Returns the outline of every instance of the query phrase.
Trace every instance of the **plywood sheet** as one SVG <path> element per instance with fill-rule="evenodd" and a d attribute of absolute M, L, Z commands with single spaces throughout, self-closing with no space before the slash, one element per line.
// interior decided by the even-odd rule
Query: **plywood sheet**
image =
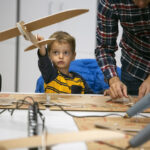
<path fill-rule="evenodd" d="M 141 130 L 142 129 L 149 123 L 150 123 L 150 118 L 137 118 L 126 119 L 119 117 L 90 117 L 86 118 L 74 118 L 75 121 L 80 131 L 81 130 L 90 130 L 94 128 L 95 128 L 95 124 L 100 124 L 108 126 L 112 128 L 113 127 L 117 127 L 123 129 L 137 129 Z M 117 140 L 113 140 L 106 142 L 87 142 L 88 150 L 116 150 L 117 148 L 120 149 L 125 149 L 128 145 L 129 140 L 134 136 L 129 135 L 125 137 L 127 138 Z M 150 142 L 148 142 L 146 143 L 140 147 L 139 148 L 135 148 L 134 149 L 135 150 L 149 150 L 150 148 Z M 136 133 L 129 133 L 134 135 L 138 133 Z M 128 149 L 131 150 L 132 150 L 133 148 Z"/>
<path fill-rule="evenodd" d="M 14 108 L 16 107 L 16 103 L 12 103 L 14 102 L 25 99 L 25 97 L 27 101 L 32 101 L 31 98 L 33 98 L 34 100 L 35 101 L 39 103 L 39 108 L 41 109 L 45 109 L 47 105 L 48 107 L 49 105 L 50 110 L 61 110 L 61 108 L 57 106 L 53 106 L 55 105 L 58 105 L 62 107 L 64 110 L 79 111 L 88 111 L 107 112 L 126 112 L 131 106 L 129 105 L 127 105 L 131 103 L 134 104 L 136 103 L 136 97 L 131 97 L 129 101 L 127 100 L 120 100 L 116 102 L 117 101 L 111 101 L 111 98 L 108 96 L 97 95 L 81 94 L 58 94 L 32 93 L 0 93 L 0 108 Z M 28 106 L 27 105 L 23 105 L 19 108 L 24 109 L 28 108 Z M 150 108 L 144 111 L 146 112 L 150 112 Z M 8 105 L 3 105 L 3 103 L 7 103 L 8 101 Z M 26 97 L 31 97 L 29 98 Z"/>
<path fill-rule="evenodd" d="M 136 103 L 137 99 L 136 97 L 130 97 L 130 100 L 123 100 L 123 102 L 121 102 L 122 100 L 115 101 L 111 101 L 111 99 L 109 96 L 95 95 L 66 95 L 60 94 L 62 95 L 55 95 L 55 94 L 51 96 L 51 102 L 62 104 L 65 104 L 69 106 L 63 107 L 66 110 L 90 111 L 94 111 L 111 112 L 124 112 L 128 110 L 131 106 L 127 104 L 133 103 L 131 104 L 133 105 Z M 60 110 L 60 108 L 58 107 L 52 107 L 49 109 L 54 110 Z M 150 112 L 150 109 L 148 109 L 144 111 L 146 112 Z"/>
<path fill-rule="evenodd" d="M 35 94 L 31 93 L 33 94 L 29 93 L 0 93 L 0 108 L 3 109 L 16 108 L 17 101 L 18 102 L 22 100 L 25 100 L 32 103 L 33 101 L 34 99 L 34 101 L 39 103 L 39 108 L 41 109 L 45 109 L 45 106 L 42 105 L 38 102 L 41 101 L 46 101 L 46 95 L 44 94 Z M 29 105 L 21 105 L 23 106 L 19 107 L 19 109 L 27 109 Z"/>

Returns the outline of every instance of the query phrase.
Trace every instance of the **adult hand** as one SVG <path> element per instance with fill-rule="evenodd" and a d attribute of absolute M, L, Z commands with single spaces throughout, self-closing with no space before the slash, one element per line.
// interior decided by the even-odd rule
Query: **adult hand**
<path fill-rule="evenodd" d="M 104 92 L 104 96 L 110 96 L 110 89 L 106 89 Z"/>
<path fill-rule="evenodd" d="M 139 88 L 138 99 L 139 100 L 144 96 L 148 94 L 149 92 L 150 94 L 150 74 L 144 81 Z"/>
<path fill-rule="evenodd" d="M 126 85 L 121 82 L 119 78 L 120 77 L 114 76 L 116 77 L 112 77 L 109 81 L 109 85 L 110 87 L 109 91 L 111 98 L 116 99 L 117 98 L 128 97 L 127 93 L 127 89 Z"/>

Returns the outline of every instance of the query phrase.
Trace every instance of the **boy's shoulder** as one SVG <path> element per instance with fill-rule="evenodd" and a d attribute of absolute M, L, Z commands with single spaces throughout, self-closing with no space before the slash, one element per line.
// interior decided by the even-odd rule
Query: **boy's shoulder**
<path fill-rule="evenodd" d="M 82 79 L 84 78 L 79 74 L 75 72 L 71 72 L 73 71 L 70 72 L 72 75 L 74 79 L 74 77 L 78 77 Z"/>

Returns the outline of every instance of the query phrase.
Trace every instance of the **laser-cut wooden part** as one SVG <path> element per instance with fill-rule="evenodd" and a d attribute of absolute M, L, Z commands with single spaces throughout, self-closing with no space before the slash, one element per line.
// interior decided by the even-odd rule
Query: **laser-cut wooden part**
<path fill-rule="evenodd" d="M 50 39 L 39 41 L 36 38 L 31 32 L 31 31 L 35 30 L 51 25 L 71 18 L 82 14 L 88 12 L 88 9 L 76 9 L 74 10 L 70 10 L 58 13 L 47 17 L 43 18 L 40 19 L 26 24 L 22 21 L 17 23 L 16 25 L 17 27 L 1 32 L 0 33 L 0 41 L 6 40 L 13 37 L 18 36 L 21 34 L 23 35 L 25 39 L 30 41 L 34 44 L 25 49 L 25 51 L 27 51 L 31 50 L 35 48 L 39 48 L 43 45 L 45 45 L 49 43 L 55 39 Z"/>
<path fill-rule="evenodd" d="M 28 31 L 29 32 L 40 29 L 41 28 L 52 25 L 59 22 L 69 19 L 76 16 L 80 15 L 89 11 L 88 9 L 72 9 L 74 10 L 69 10 L 65 11 L 55 14 L 51 15 L 47 17 L 42 18 L 28 23 L 25 23 L 24 25 Z M 0 32 L 0 41 L 3 41 L 17 36 L 21 35 L 21 34 L 18 29 L 19 28 L 15 27 L 10 29 L 9 29 L 5 31 Z"/>

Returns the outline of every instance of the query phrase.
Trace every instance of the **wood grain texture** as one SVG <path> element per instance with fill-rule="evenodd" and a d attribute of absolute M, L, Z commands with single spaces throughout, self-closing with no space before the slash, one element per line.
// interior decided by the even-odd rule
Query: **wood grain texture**
<path fill-rule="evenodd" d="M 80 131 L 95 129 L 95 124 L 102 124 L 108 126 L 112 128 L 119 128 L 123 130 L 124 129 L 143 129 L 149 122 L 150 124 L 150 118 L 139 118 L 135 117 L 130 119 L 126 119 L 119 117 L 90 117 L 86 118 L 74 118 L 75 121 Z M 128 146 L 128 141 L 134 136 L 129 135 L 122 139 L 117 139 L 111 140 L 108 142 L 87 142 L 88 150 L 116 150 L 117 148 L 124 149 Z M 149 150 L 150 148 L 150 142 L 145 143 L 145 144 L 138 148 L 131 148 L 128 150 L 141 150 L 143 147 L 143 150 Z M 134 132 L 136 133 L 131 132 L 128 134 L 132 134 L 134 135 L 138 133 Z"/>
<path fill-rule="evenodd" d="M 82 111 L 109 112 L 125 112 L 131 107 L 129 106 L 128 106 L 126 102 L 124 103 L 120 103 L 120 100 L 119 102 L 109 101 L 110 99 L 110 97 L 108 96 L 84 94 L 54 94 L 36 93 L 0 93 L 0 99 L 6 100 L 5 99 L 10 100 L 8 99 L 12 100 L 13 99 L 17 101 L 21 99 L 23 99 L 28 96 L 32 97 L 35 101 L 39 103 L 39 107 L 40 109 L 44 109 L 46 108 L 45 105 L 47 101 L 47 96 L 50 96 L 50 103 L 55 104 L 61 105 L 62 106 L 64 110 L 72 111 Z M 0 108 L 15 108 L 16 105 L 14 104 L 7 106 L 0 105 Z M 61 110 L 60 107 L 56 106 L 52 106 L 51 105 L 50 110 Z M 133 103 L 135 104 L 136 102 L 136 98 L 134 97 L 132 98 L 131 98 Z M 28 107 L 23 105 L 21 108 L 24 109 L 28 108 Z M 144 111 L 145 112 L 150 112 L 150 108 L 149 108 Z"/>
<path fill-rule="evenodd" d="M 47 134 L 45 137 L 45 146 L 50 146 L 62 143 L 74 142 L 89 141 L 97 141 L 101 140 L 102 141 L 109 140 L 113 138 L 113 139 L 117 139 L 124 138 L 125 136 L 125 134 L 119 132 L 115 132 L 107 130 L 90 130 L 86 131 L 72 132 L 67 133 L 53 134 Z M 5 148 L 8 149 L 21 148 L 38 147 L 42 146 L 42 136 L 34 136 L 32 137 L 23 138 L 8 140 L 0 141 L 0 146 Z"/>

